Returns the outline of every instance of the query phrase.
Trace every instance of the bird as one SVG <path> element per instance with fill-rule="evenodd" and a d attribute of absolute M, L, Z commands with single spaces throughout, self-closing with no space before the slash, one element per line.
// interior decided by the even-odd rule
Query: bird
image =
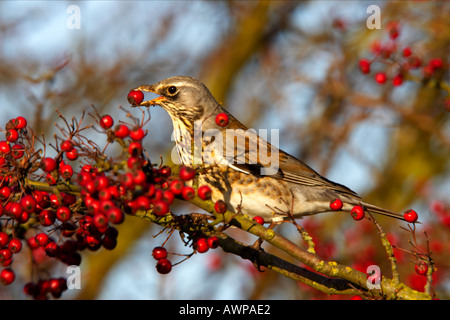
<path fill-rule="evenodd" d="M 362 207 L 364 211 L 404 220 L 403 215 L 363 201 L 359 195 L 348 187 L 332 181 L 321 175 L 304 162 L 279 148 L 253 129 L 249 129 L 224 108 L 215 98 L 206 85 L 194 77 L 186 76 L 173 76 L 150 85 L 142 85 L 132 90 L 155 93 L 158 97 L 140 102 L 137 106 L 141 107 L 160 106 L 169 114 L 173 124 L 173 137 L 175 148 L 182 165 L 194 167 L 198 173 L 198 185 L 207 185 L 211 190 L 211 199 L 215 202 L 223 200 L 231 212 L 246 215 L 251 218 L 260 217 L 266 222 L 279 223 L 288 219 L 295 219 L 326 212 L 350 212 L 357 206 Z M 334 200 L 342 204 L 336 208 L 329 206 Z M 215 120 L 219 116 L 224 117 L 226 125 Z"/>

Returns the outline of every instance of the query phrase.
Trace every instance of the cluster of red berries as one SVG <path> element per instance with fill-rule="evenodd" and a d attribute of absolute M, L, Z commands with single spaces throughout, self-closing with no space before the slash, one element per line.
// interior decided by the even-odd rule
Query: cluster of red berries
<path fill-rule="evenodd" d="M 169 273 L 172 269 L 172 262 L 168 258 L 168 254 L 167 250 L 163 247 L 159 246 L 160 247 L 155 247 L 152 251 L 152 255 L 155 260 L 157 260 L 156 269 L 160 274 L 165 274 Z M 219 245 L 219 239 L 215 236 L 210 237 L 206 238 L 201 236 L 195 238 L 193 245 L 194 249 L 199 253 L 204 253 L 211 249 L 216 249 Z"/>
<path fill-rule="evenodd" d="M 375 42 L 372 47 L 375 57 L 371 59 L 361 59 L 359 62 L 359 67 L 362 73 L 369 74 L 372 70 L 372 65 L 376 62 L 380 62 L 389 67 L 387 70 L 381 70 L 376 72 L 374 76 L 375 81 L 380 84 L 383 84 L 390 80 L 394 86 L 398 86 L 402 85 L 407 75 L 414 70 L 421 70 L 423 79 L 429 79 L 438 72 L 446 67 L 441 58 L 432 58 L 425 64 L 420 57 L 414 54 L 413 50 L 409 47 L 405 47 L 399 50 L 397 40 L 400 34 L 400 29 L 398 23 L 391 23 L 387 28 L 390 40 L 388 43 L 382 44 L 379 42 Z"/>
<path fill-rule="evenodd" d="M 363 219 L 365 216 L 365 211 L 364 207 L 360 205 L 357 205 L 352 208 L 350 213 L 354 220 L 358 221 Z M 414 223 L 418 220 L 418 216 L 417 212 L 411 209 L 410 209 L 406 211 L 405 211 L 403 216 L 405 221 L 409 222 L 410 223 Z M 343 208 L 343 204 L 342 200 L 338 199 L 335 199 L 330 202 L 330 208 L 334 211 L 339 211 Z"/>
<path fill-rule="evenodd" d="M 67 288 L 67 282 L 65 278 L 62 277 L 60 278 L 41 279 L 36 283 L 32 282 L 28 282 L 24 287 L 24 292 L 28 295 L 32 297 L 37 300 L 43 300 L 47 299 L 48 294 L 55 298 L 60 298 L 62 294 Z"/>
<path fill-rule="evenodd" d="M 75 194 L 60 192 L 55 193 L 36 189 L 35 184 L 26 185 L 27 175 L 40 169 L 44 172 L 46 182 L 50 185 L 57 185 L 61 176 L 64 184 L 72 183 L 73 167 L 62 160 L 63 154 L 70 160 L 77 160 L 78 151 L 71 139 L 64 140 L 60 145 L 61 155 L 56 157 L 45 157 L 36 162 L 32 160 L 31 155 L 36 154 L 32 146 L 25 146 L 25 142 L 30 141 L 26 127 L 26 119 L 19 117 L 9 121 L 6 126 L 7 141 L 1 141 L 2 148 L 0 160 L 0 214 L 1 218 L 0 231 L 0 261 L 5 268 L 0 274 L 0 279 L 3 284 L 8 285 L 15 281 L 15 274 L 12 268 L 13 255 L 22 251 L 22 240 L 24 240 L 35 257 L 39 256 L 41 251 L 45 256 L 57 259 L 68 265 L 79 265 L 81 261 L 80 251 L 86 248 L 96 250 L 102 246 L 110 250 L 116 246 L 117 230 L 107 223 L 119 223 L 123 221 L 123 213 L 118 207 L 107 201 L 111 195 L 117 195 L 118 191 L 113 187 L 107 190 L 109 196 L 105 195 L 108 180 L 104 174 L 88 165 L 82 168 L 77 180 L 82 187 L 83 204 L 78 201 Z M 25 292 L 36 298 L 43 298 L 49 293 L 54 297 L 59 297 L 65 289 L 65 280 L 59 279 L 40 279 L 35 283 L 31 282 L 25 286 Z M 19 157 L 7 147 L 14 142 L 21 143 L 21 156 Z M 22 162 L 13 161 L 21 158 L 26 152 L 27 156 Z M 34 258 L 35 263 L 43 259 Z"/>
<path fill-rule="evenodd" d="M 71 131 L 69 138 L 61 139 L 56 150 L 58 156 L 41 158 L 32 145 L 32 141 L 26 129 L 26 120 L 22 117 L 10 120 L 6 127 L 6 141 L 0 141 L 0 256 L 0 262 L 4 268 L 0 273 L 0 281 L 6 285 L 13 283 L 16 277 L 12 265 L 14 255 L 22 251 L 23 241 L 35 257 L 33 261 L 39 264 L 42 260 L 42 256 L 56 259 L 68 265 L 79 265 L 81 261 L 81 250 L 88 249 L 94 251 L 102 247 L 111 250 L 116 247 L 118 232 L 114 225 L 124 222 L 126 212 L 132 214 L 139 210 L 151 210 L 156 216 L 163 216 L 169 213 L 171 205 L 176 197 L 190 201 L 196 194 L 200 199 L 207 200 L 211 198 L 211 189 L 207 186 L 200 186 L 197 190 L 186 184 L 196 176 L 195 169 L 185 166 L 181 167 L 178 176 L 172 174 L 171 169 L 166 166 L 155 167 L 144 157 L 142 141 L 146 134 L 140 125 L 131 126 L 121 123 L 114 127 L 114 119 L 108 114 L 97 120 L 111 142 L 118 140 L 124 148 L 120 162 L 109 162 L 98 167 L 94 165 L 84 165 L 76 175 L 72 166 L 63 160 L 77 160 L 79 150 L 83 150 L 84 160 L 96 160 L 99 156 L 92 156 L 80 143 L 78 132 Z M 35 298 L 58 297 L 66 289 L 61 278 L 44 279 L 26 284 L 24 292 Z M 33 181 L 44 178 L 47 185 Z M 159 263 L 167 269 L 168 264 L 164 260 Z M 55 193 L 49 191 L 48 185 L 53 186 Z M 223 205 L 218 207 L 218 211 L 224 210 Z M 138 95 L 134 100 L 140 104 Z M 57 190 L 61 186 L 65 191 Z M 20 159 L 24 154 L 28 155 Z"/>

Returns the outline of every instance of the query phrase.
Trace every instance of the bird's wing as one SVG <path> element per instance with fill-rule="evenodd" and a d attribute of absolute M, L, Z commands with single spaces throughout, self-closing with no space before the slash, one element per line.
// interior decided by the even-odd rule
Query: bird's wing
<path fill-rule="evenodd" d="M 245 173 L 250 174 L 263 176 L 265 175 L 274 178 L 305 186 L 327 188 L 350 196 L 359 199 L 359 196 L 353 191 L 347 187 L 329 180 L 322 176 L 302 161 L 288 154 L 269 143 L 263 139 L 254 132 L 248 130 L 240 132 L 233 131 L 233 135 L 226 135 L 225 141 L 235 146 L 232 161 L 227 161 L 228 166 Z"/>

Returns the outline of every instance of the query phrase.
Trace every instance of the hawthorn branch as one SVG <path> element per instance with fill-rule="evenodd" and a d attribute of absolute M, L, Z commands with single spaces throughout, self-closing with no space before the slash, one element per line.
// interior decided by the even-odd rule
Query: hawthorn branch
<path fill-rule="evenodd" d="M 413 290 L 404 284 L 392 279 L 381 277 L 381 289 L 372 289 L 367 286 L 367 275 L 347 266 L 339 264 L 334 261 L 328 261 L 299 247 L 294 243 L 277 233 L 272 229 L 268 229 L 243 215 L 237 215 L 233 212 L 228 211 L 221 215 L 214 216 L 214 204 L 210 201 L 205 201 L 195 197 L 190 202 L 209 212 L 212 216 L 198 214 L 179 216 L 169 214 L 162 217 L 157 217 L 150 211 L 139 211 L 135 214 L 165 227 L 175 228 L 184 232 L 190 233 L 200 231 L 208 236 L 217 236 L 224 251 L 233 253 L 294 280 L 299 281 L 328 294 L 366 294 L 375 298 L 386 299 L 402 299 L 406 300 L 431 299 L 430 295 Z M 215 218 L 213 225 L 217 228 L 217 220 L 226 221 L 231 225 L 239 228 L 258 237 L 280 249 L 316 272 L 310 271 L 292 264 L 276 256 L 263 252 L 242 244 L 231 238 L 222 231 L 218 232 L 208 221 Z M 193 226 L 192 222 L 196 220 L 203 223 Z"/>

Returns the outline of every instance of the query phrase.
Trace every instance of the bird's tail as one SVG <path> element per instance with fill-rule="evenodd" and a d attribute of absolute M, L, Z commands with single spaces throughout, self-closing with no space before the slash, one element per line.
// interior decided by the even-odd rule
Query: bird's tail
<path fill-rule="evenodd" d="M 396 213 L 386 209 L 373 205 L 369 203 L 361 202 L 360 205 L 361 205 L 368 211 L 372 213 L 374 213 L 386 216 L 393 218 L 399 219 L 400 220 L 405 221 L 404 215 L 402 214 Z"/>

